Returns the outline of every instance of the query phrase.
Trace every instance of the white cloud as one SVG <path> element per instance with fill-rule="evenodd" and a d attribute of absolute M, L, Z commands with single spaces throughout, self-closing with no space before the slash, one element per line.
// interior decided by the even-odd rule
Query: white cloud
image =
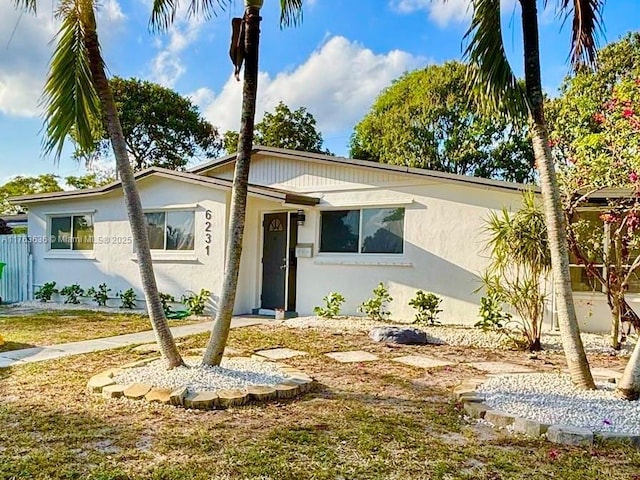
<path fill-rule="evenodd" d="M 400 14 L 410 14 L 419 11 L 424 11 L 428 13 L 429 19 L 433 21 L 441 27 L 445 27 L 452 23 L 468 23 L 473 12 L 472 4 L 472 0 L 390 0 L 390 6 L 393 11 Z M 505 8 L 514 6 L 516 0 L 501 0 L 501 4 L 503 11 L 508 12 Z"/>
<path fill-rule="evenodd" d="M 37 17 L 30 13 L 17 11 L 11 2 L 2 2 L 0 6 L 0 114 L 28 117 L 35 117 L 41 112 L 38 106 L 47 73 L 49 61 L 53 50 L 51 43 L 58 29 L 58 22 L 54 20 L 50 9 L 44 8 L 39 11 Z M 98 11 L 99 31 L 113 32 L 115 27 L 124 21 L 125 17 L 117 1 L 110 0 Z"/>
<path fill-rule="evenodd" d="M 391 51 L 386 54 L 377 54 L 357 43 L 340 36 L 330 38 L 320 49 L 312 53 L 305 63 L 289 72 L 281 72 L 274 77 L 261 71 L 259 78 L 257 114 L 258 121 L 266 111 L 272 111 L 280 100 L 293 109 L 303 106 L 316 118 L 319 130 L 325 135 L 350 129 L 364 116 L 379 93 L 403 72 L 417 68 L 427 63 L 426 59 L 398 50 Z M 203 88 L 190 95 L 194 102 L 200 105 L 205 116 L 222 131 L 239 129 L 242 85 L 231 76 L 218 94 Z"/>

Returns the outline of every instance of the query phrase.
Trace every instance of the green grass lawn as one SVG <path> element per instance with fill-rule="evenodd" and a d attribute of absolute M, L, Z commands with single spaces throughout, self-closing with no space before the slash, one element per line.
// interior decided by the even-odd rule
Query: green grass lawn
<path fill-rule="evenodd" d="M 294 330 L 279 326 L 259 326 L 232 330 L 229 345 L 245 355 L 257 349 L 281 346 L 305 350 L 309 355 L 288 361 L 318 379 L 318 388 L 294 400 L 205 412 L 126 401 L 110 401 L 85 393 L 86 381 L 93 373 L 140 358 L 128 348 L 66 358 L 54 361 L 0 369 L 0 478 L 120 480 L 128 479 L 163 480 L 258 479 L 288 480 L 311 479 L 487 479 L 640 480 L 640 453 L 629 447 L 563 447 L 542 441 L 520 438 L 466 421 L 450 398 L 451 389 L 462 379 L 479 373 L 466 365 L 424 370 L 390 361 L 393 357 L 420 353 L 452 359 L 456 358 L 518 361 L 525 364 L 562 368 L 562 357 L 550 353 L 537 363 L 521 353 L 439 346 L 391 348 L 370 342 L 364 334 L 334 334 L 312 330 Z M 323 355 L 326 351 L 364 349 L 379 356 L 381 361 L 357 364 L 338 364 Z M 196 335 L 185 340 L 183 351 L 204 346 L 207 335 Z"/>
<path fill-rule="evenodd" d="M 105 337 L 150 330 L 151 326 L 147 315 L 71 310 L 69 311 L 55 311 L 19 316 L 0 316 L 0 335 L 5 339 L 5 344 L 0 347 L 0 352 L 25 348 Z M 175 326 L 194 322 L 187 320 L 169 320 L 170 325 Z"/>

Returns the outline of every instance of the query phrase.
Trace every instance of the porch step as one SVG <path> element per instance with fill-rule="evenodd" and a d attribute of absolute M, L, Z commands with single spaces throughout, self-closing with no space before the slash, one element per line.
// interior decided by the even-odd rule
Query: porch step
<path fill-rule="evenodd" d="M 255 308 L 257 309 L 252 309 L 252 315 L 258 315 L 273 318 L 275 318 L 275 310 L 271 309 Z M 284 314 L 285 319 L 291 318 L 295 318 L 299 316 L 297 312 L 293 311 L 285 311 Z"/>

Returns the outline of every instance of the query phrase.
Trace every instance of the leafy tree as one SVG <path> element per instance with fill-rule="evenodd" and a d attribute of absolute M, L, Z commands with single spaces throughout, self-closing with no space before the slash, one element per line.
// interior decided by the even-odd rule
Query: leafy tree
<path fill-rule="evenodd" d="M 628 310 L 625 294 L 640 265 L 640 113 L 637 102 L 640 97 L 640 34 L 634 32 L 618 42 L 609 45 L 600 51 L 598 65 L 595 71 L 582 70 L 565 80 L 560 97 L 550 103 L 552 132 L 550 141 L 558 165 L 568 224 L 569 245 L 572 252 L 585 269 L 587 275 L 606 295 L 612 319 L 611 342 L 613 347 L 618 349 L 620 321 Z M 634 353 L 617 388 L 624 398 L 637 398 L 640 394 L 640 346 Z M 590 201 L 591 194 L 607 188 L 616 188 L 628 193 L 624 195 L 611 195 L 604 205 L 593 205 Z M 599 208 L 599 213 L 581 211 L 584 206 Z"/>
<path fill-rule="evenodd" d="M 109 81 L 120 119 L 128 153 L 136 171 L 152 166 L 180 170 L 184 169 L 192 158 L 216 156 L 219 152 L 221 145 L 217 129 L 201 117 L 198 108 L 191 101 L 172 90 L 151 82 L 133 78 L 129 79 L 114 77 Z M 75 157 L 84 159 L 88 164 L 98 158 L 111 157 L 109 137 L 106 129 L 98 129 L 98 141 L 88 149 L 76 148 Z"/>
<path fill-rule="evenodd" d="M 525 83 L 524 90 L 516 78 L 507 58 L 502 34 L 501 15 L 501 0 L 472 0 L 473 12 L 471 25 L 465 36 L 468 42 L 465 54 L 470 61 L 472 68 L 471 82 L 483 105 L 493 111 L 501 111 L 511 119 L 526 115 L 530 124 L 530 129 L 536 166 L 538 170 L 548 235 L 560 328 L 565 355 L 572 381 L 580 388 L 591 389 L 595 387 L 580 335 L 571 289 L 565 222 L 554 165 L 549 143 L 544 107 L 544 96 L 542 88 L 539 42 L 537 0 L 520 0 L 523 41 Z M 576 2 L 558 0 L 558 11 L 571 21 L 573 27 L 570 42 L 572 67 L 595 64 L 597 28 L 601 23 L 601 12 L 605 0 L 593 0 Z"/>
<path fill-rule="evenodd" d="M 69 186 L 75 189 L 82 189 L 95 188 L 112 182 L 116 179 L 108 175 L 101 175 L 95 172 L 80 176 L 69 176 L 65 177 L 65 183 Z"/>
<path fill-rule="evenodd" d="M 93 0 L 60 0 L 56 13 L 60 25 L 47 79 L 44 89 L 45 121 L 45 154 L 54 153 L 57 159 L 61 155 L 65 140 L 73 133 L 78 146 L 85 152 L 94 145 L 95 119 L 101 119 L 109 136 L 122 186 L 125 206 L 127 210 L 149 317 L 162 355 L 170 369 L 183 364 L 163 311 L 153 270 L 145 219 L 127 151 L 127 147 L 119 120 L 115 102 L 107 77 L 98 39 L 95 11 L 96 5 Z M 37 2 L 33 0 L 15 0 L 16 6 L 36 13 Z"/>
<path fill-rule="evenodd" d="M 351 157 L 391 164 L 398 164 L 452 173 L 494 178 L 520 182 L 530 182 L 534 180 L 533 153 L 526 122 L 522 117 L 511 119 L 484 113 L 476 101 L 466 94 L 468 67 L 463 63 L 453 61 L 440 65 L 433 65 L 403 75 L 379 95 L 368 114 L 356 126 L 349 145 Z"/>
<path fill-rule="evenodd" d="M 313 115 L 307 111 L 305 107 L 301 107 L 293 111 L 281 101 L 275 108 L 274 113 L 266 112 L 261 122 L 257 123 L 254 130 L 254 142 L 264 146 L 292 149 L 308 152 L 331 154 L 328 150 L 322 148 L 323 144 L 322 134 L 316 130 L 316 121 Z M 223 137 L 223 144 L 226 151 L 230 154 L 236 151 L 238 143 L 238 133 L 234 131 L 227 131 Z"/>
<path fill-rule="evenodd" d="M 58 177 L 53 174 L 43 174 L 36 177 L 26 176 L 18 176 L 10 180 L 0 187 L 0 213 L 5 214 L 17 214 L 24 211 L 20 206 L 9 204 L 8 197 L 27 195 L 41 193 L 49 193 L 63 190 L 58 183 Z"/>
<path fill-rule="evenodd" d="M 220 365 L 229 333 L 237 289 L 246 212 L 249 172 L 253 142 L 258 76 L 258 62 L 260 31 L 260 11 L 264 0 L 244 0 L 245 11 L 243 19 L 232 19 L 232 41 L 230 53 L 235 67 L 236 78 L 238 78 L 241 67 L 244 62 L 244 78 L 240 128 L 229 216 L 229 225 L 223 285 L 216 317 L 211 336 L 203 357 L 203 365 Z M 178 4 L 172 0 L 154 0 L 151 24 L 166 29 L 174 20 Z M 302 0 L 280 0 L 280 23 L 285 26 L 300 21 L 302 14 Z M 226 5 L 226 1 L 219 0 L 215 3 L 209 0 L 199 0 L 192 3 L 190 11 L 206 16 L 216 11 L 215 5 L 222 8 Z"/>

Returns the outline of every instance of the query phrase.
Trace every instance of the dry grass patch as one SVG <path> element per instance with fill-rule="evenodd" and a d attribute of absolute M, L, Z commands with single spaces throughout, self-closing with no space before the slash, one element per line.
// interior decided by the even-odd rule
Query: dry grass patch
<path fill-rule="evenodd" d="M 449 396 L 450 388 L 462 376 L 472 373 L 460 365 L 426 371 L 389 361 L 394 356 L 422 353 L 448 357 L 462 353 L 449 347 L 406 347 L 392 348 L 370 343 L 364 335 L 335 335 L 266 325 L 232 330 L 230 346 L 246 353 L 277 346 L 306 350 L 311 354 L 288 361 L 316 377 L 321 384 L 312 392 L 292 401 L 247 406 L 223 411 L 200 412 L 127 401 L 109 401 L 85 394 L 85 382 L 93 373 L 139 358 L 127 348 L 0 370 L 0 478 L 120 480 L 128 479 L 163 480 L 258 479 L 282 480 L 355 478 L 362 479 L 601 479 L 632 479 L 640 470 L 640 453 L 627 447 L 590 449 L 561 447 L 541 441 L 524 440 L 466 422 Z M 322 355 L 329 350 L 363 349 L 381 356 L 382 361 L 359 364 L 340 364 Z M 208 336 L 202 335 L 187 338 L 185 348 L 202 348 Z M 485 359 L 489 352 L 467 349 L 467 358 Z"/>
<path fill-rule="evenodd" d="M 7 343 L 0 347 L 0 352 L 25 348 L 107 337 L 150 330 L 151 326 L 148 317 L 144 315 L 128 313 L 117 313 L 71 310 L 73 311 L 53 311 L 21 316 L 0 316 L 0 333 Z M 185 325 L 196 321 L 182 320 L 168 320 L 171 326 Z"/>

